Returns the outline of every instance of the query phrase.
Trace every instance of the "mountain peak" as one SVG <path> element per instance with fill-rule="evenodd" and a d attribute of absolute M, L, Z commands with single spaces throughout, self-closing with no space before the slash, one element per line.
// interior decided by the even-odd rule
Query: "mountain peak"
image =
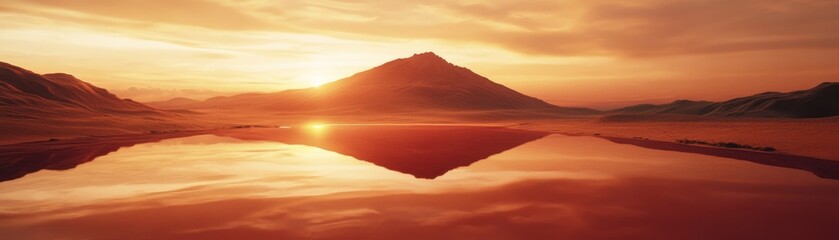
<path fill-rule="evenodd" d="M 437 55 L 433 52 L 426 52 L 422 53 L 419 53 L 415 54 L 408 58 L 406 58 L 406 60 L 410 60 L 418 62 L 431 62 L 446 63 L 448 64 L 449 62 Z"/>
<path fill-rule="evenodd" d="M 418 53 L 413 54 L 412 58 L 413 57 L 434 57 L 441 58 L 433 52 L 431 51 L 428 52 Z"/>
<path fill-rule="evenodd" d="M 432 52 L 425 52 L 412 55 L 411 57 L 395 59 L 379 66 L 356 74 L 352 76 L 353 82 L 365 85 L 371 84 L 376 85 L 385 84 L 407 86 L 414 83 L 423 82 L 427 83 L 432 82 L 440 83 L 445 82 L 451 83 L 456 82 L 466 82 L 489 81 L 489 80 L 463 67 L 458 66 L 448 62 L 446 60 Z M 326 87 L 337 84 L 328 84 L 323 87 Z"/>

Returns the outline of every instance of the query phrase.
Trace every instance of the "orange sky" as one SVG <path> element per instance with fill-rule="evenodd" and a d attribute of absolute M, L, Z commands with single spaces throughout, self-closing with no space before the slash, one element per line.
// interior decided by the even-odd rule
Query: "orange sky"
<path fill-rule="evenodd" d="M 383 1 L 368 0 L 349 3 L 338 1 L 201 0 L 158 1 L 148 0 L 3 0 L 0 6 L 0 60 L 41 73 L 67 72 L 125 97 L 142 101 L 159 100 L 179 96 L 197 98 L 251 91 L 273 91 L 304 87 L 341 78 L 396 58 L 407 57 L 414 53 L 432 51 L 453 62 L 524 93 L 561 105 L 605 108 L 641 102 L 663 102 L 677 99 L 718 100 L 766 91 L 787 91 L 812 87 L 821 82 L 839 80 L 839 0 L 798 0 L 776 1 L 752 0 L 715 0 L 693 1 L 644 0 L 627 3 L 595 0 L 507 1 Z"/>

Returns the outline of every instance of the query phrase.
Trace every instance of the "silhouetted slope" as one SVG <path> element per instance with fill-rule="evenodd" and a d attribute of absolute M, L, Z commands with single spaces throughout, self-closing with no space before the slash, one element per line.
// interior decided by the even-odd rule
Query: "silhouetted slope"
<path fill-rule="evenodd" d="M 135 133 L 152 130 L 181 129 L 193 125 L 185 123 L 177 114 L 158 110 L 128 99 L 121 99 L 106 90 L 80 80 L 71 75 L 59 73 L 41 75 L 7 63 L 0 62 L 0 143 L 10 143 L 24 141 L 41 140 L 45 138 L 96 135 L 106 135 L 126 133 Z M 174 123 L 176 119 L 182 120 L 181 123 Z"/>
<path fill-rule="evenodd" d="M 825 82 L 811 89 L 786 93 L 770 92 L 730 100 L 723 102 L 715 102 L 680 100 L 668 104 L 658 105 L 647 104 L 632 106 L 611 111 L 609 113 L 656 114 L 680 114 L 710 116 L 762 117 L 781 117 L 804 118 L 831 117 L 839 115 L 839 83 L 829 83 Z"/>
<path fill-rule="evenodd" d="M 429 52 L 391 61 L 379 66 L 316 88 L 289 90 L 277 93 L 257 94 L 245 94 L 227 97 L 216 97 L 190 106 L 178 104 L 186 108 L 219 108 L 223 109 L 254 108 L 263 110 L 286 111 L 317 111 L 327 113 L 358 112 L 365 113 L 382 113 L 409 112 L 433 110 L 468 111 L 499 110 L 522 110 L 548 112 L 566 114 L 589 114 L 597 112 L 591 109 L 559 107 L 520 93 L 494 82 L 467 69 L 450 63 L 433 53 Z"/>
<path fill-rule="evenodd" d="M 40 75 L 16 66 L 0 62 L 0 100 L 0 105 L 21 107 L 26 106 L 56 108 L 72 108 L 94 112 L 113 113 L 139 112 L 144 113 L 155 113 L 154 109 L 139 103 L 125 99 L 120 99 L 106 90 L 82 81 L 68 74 L 58 73 Z"/>

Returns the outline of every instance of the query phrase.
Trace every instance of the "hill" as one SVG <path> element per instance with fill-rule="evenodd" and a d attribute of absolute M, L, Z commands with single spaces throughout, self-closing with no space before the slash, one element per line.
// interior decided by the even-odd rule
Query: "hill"
<path fill-rule="evenodd" d="M 614 110 L 609 112 L 615 114 L 677 114 L 707 116 L 734 117 L 768 117 L 801 118 L 814 118 L 839 116 L 839 83 L 826 82 L 810 89 L 785 93 L 770 92 L 718 102 L 678 100 L 668 104 L 657 105 L 647 104 L 632 106 Z"/>
<path fill-rule="evenodd" d="M 32 140 L 46 140 L 44 139 L 96 135 L 106 135 L 189 128 L 193 126 L 179 115 L 168 111 L 158 110 L 129 99 L 121 99 L 104 89 L 78 79 L 68 74 L 58 73 L 41 75 L 7 63 L 0 62 L 0 138 L 0 144 Z"/>

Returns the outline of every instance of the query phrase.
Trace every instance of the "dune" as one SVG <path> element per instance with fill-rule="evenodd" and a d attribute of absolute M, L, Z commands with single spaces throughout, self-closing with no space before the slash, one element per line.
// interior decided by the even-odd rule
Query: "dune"
<path fill-rule="evenodd" d="M 810 89 L 786 93 L 770 92 L 718 102 L 678 100 L 668 104 L 657 105 L 647 104 L 632 106 L 607 112 L 613 114 L 647 114 L 651 115 L 670 114 L 676 114 L 706 116 L 737 117 L 754 117 L 815 118 L 835 116 L 839 116 L 839 83 L 833 82 L 826 82 Z"/>
<path fill-rule="evenodd" d="M 95 135 L 109 135 L 180 129 L 192 129 L 208 127 L 207 125 L 184 117 L 174 112 L 155 109 L 129 99 L 121 99 L 104 89 L 78 79 L 71 75 L 59 73 L 41 75 L 7 63 L 0 62 L 0 144 L 41 140 L 52 138 L 64 138 Z"/>

